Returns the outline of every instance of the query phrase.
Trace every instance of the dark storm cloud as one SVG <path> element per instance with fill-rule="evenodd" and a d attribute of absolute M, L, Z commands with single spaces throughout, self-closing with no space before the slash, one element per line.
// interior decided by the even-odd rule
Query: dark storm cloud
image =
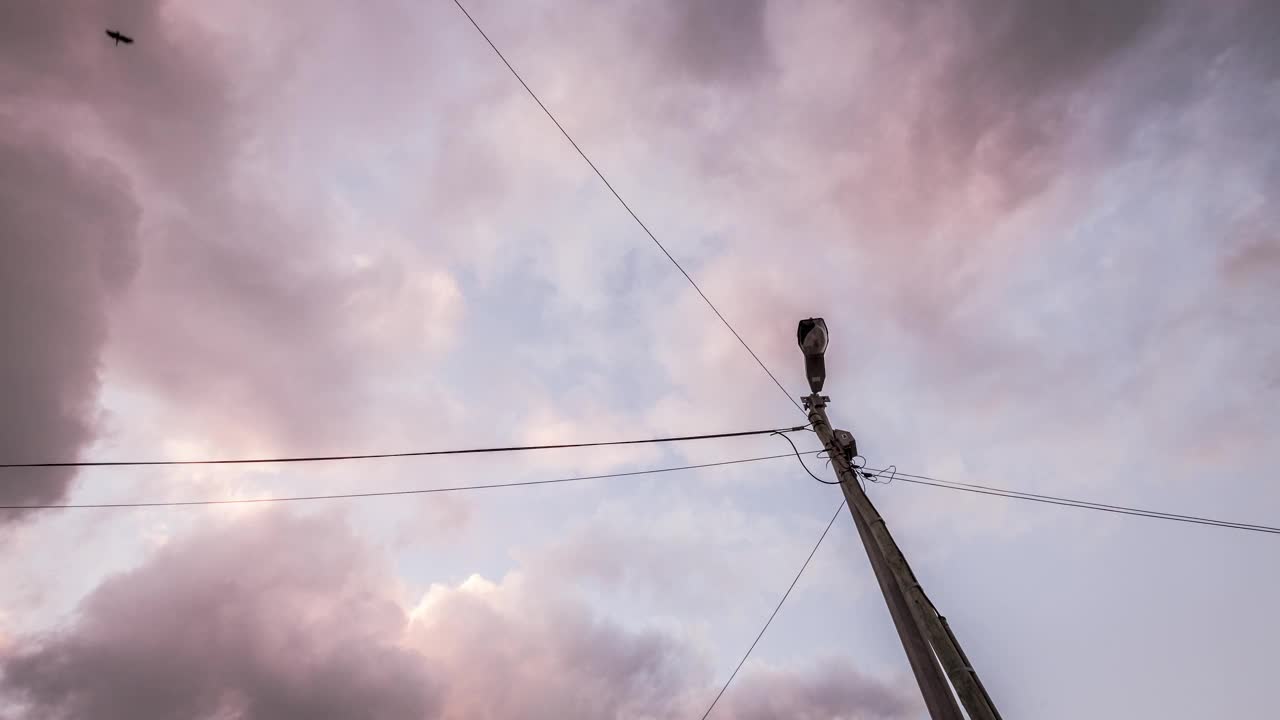
<path fill-rule="evenodd" d="M 1096 177 L 1134 149 L 1144 130 L 1188 110 L 1226 73 L 1245 81 L 1259 66 L 1252 52 L 1246 69 L 1215 62 L 1252 44 L 1246 21 L 1272 14 L 1255 3 L 1196 4 L 1175 2 L 958 0 L 923 4 L 872 3 L 870 17 L 849 18 L 850 31 L 865 30 L 858 38 L 873 46 L 877 69 L 854 89 L 830 86 L 832 98 L 805 112 L 809 130 L 832 140 L 825 150 L 853 158 L 821 188 L 856 234 L 852 241 L 857 263 L 897 326 L 928 344 L 971 349 L 947 351 L 948 363 L 962 372 L 1034 361 L 1034 351 L 988 337 L 990 328 L 975 309 L 1051 237 L 1033 227 L 1065 228 L 1086 209 L 1076 206 L 1092 188 L 1084 178 Z M 1211 119 L 1248 116 L 1248 108 L 1218 103 Z M 820 162 L 824 151 L 815 150 L 811 165 Z M 1262 135 L 1246 142 L 1266 144 Z"/>
<path fill-rule="evenodd" d="M 1069 136 L 1068 115 L 1074 94 L 1088 81 L 1137 44 L 1158 21 L 1163 2 L 1156 0 L 1134 0 L 1127 2 L 1052 0 L 982 0 L 961 3 L 956 24 L 946 27 L 949 37 L 936 38 L 942 43 L 954 42 L 955 53 L 939 76 L 937 113 L 927 115 L 929 131 L 943 128 L 950 137 L 939 149 L 952 154 L 950 159 L 959 164 L 987 160 L 1005 177 L 1004 193 L 1008 202 L 1017 202 L 1023 195 L 1036 192 L 1053 178 L 1053 168 L 1062 166 L 1061 148 Z"/>
<path fill-rule="evenodd" d="M 1076 160 L 1063 154 L 1072 136 L 1072 106 L 1091 83 L 1116 66 L 1159 25 L 1166 3 L 1156 0 L 1125 2 L 1050 0 L 977 0 L 885 7 L 876 28 L 889 38 L 885 46 L 895 48 L 885 59 L 885 82 L 876 86 L 879 98 L 863 98 L 860 115 L 888 136 L 901 139 L 885 143 L 886 177 L 898 176 L 904 207 L 880 208 L 887 222 L 932 222 L 946 215 L 945 208 L 977 180 L 988 182 L 995 210 L 1006 211 L 1038 194 Z"/>
<path fill-rule="evenodd" d="M 0 670 L 1 695 L 24 708 L 22 717 L 145 720 L 168 718 L 393 718 L 432 717 L 436 711 L 438 693 L 420 656 L 397 645 L 408 621 L 401 609 L 384 594 L 371 570 L 372 560 L 340 522 L 269 514 L 201 532 L 167 546 L 141 568 L 104 581 L 82 604 L 77 620 L 67 628 L 19 645 L 4 656 Z"/>
<path fill-rule="evenodd" d="M 74 138 L 63 137 L 39 108 L 39 99 L 85 97 L 87 105 L 108 95 L 96 29 L 89 18 L 54 3 L 6 3 L 0 10 L 0 176 L 0 328 L 6 343 L 0 362 L 0 456 L 13 462 L 74 459 L 93 436 L 102 349 L 108 335 L 108 305 L 129 286 L 138 265 L 140 211 L 133 188 L 119 167 L 79 147 Z M 12 504 L 52 503 L 64 495 L 74 475 L 73 470 L 7 472 L 0 480 L 0 500 Z M 16 512 L 3 513 L 0 522 L 17 517 Z"/>
<path fill-rule="evenodd" d="M 0 84 L 9 94 L 14 112 L 57 119 L 85 110 L 122 142 L 132 161 L 163 179 L 166 186 L 175 190 L 215 187 L 233 154 L 235 144 L 230 85 L 221 68 L 225 59 L 214 40 L 196 23 L 181 24 L 159 0 L 88 0 L 76 3 L 9 3 L 0 18 Z M 103 32 L 109 23 L 138 38 L 134 45 L 115 47 Z"/>
<path fill-rule="evenodd" d="M 0 353 L 0 457 L 6 462 L 34 462 L 75 458 L 93 434 L 101 348 L 107 337 L 106 305 L 111 298 L 126 289 L 136 269 L 138 211 L 125 178 L 106 162 L 67 151 L 57 137 L 20 127 L 12 118 L 0 113 L 0 240 L 4 246 L 0 265 L 0 334 L 5 348 Z M 63 496 L 75 474 L 71 469 L 0 471 L 0 504 L 52 503 Z M 0 511 L 0 523 L 18 516 L 11 511 Z"/>
<path fill-rule="evenodd" d="M 228 113 L 227 87 L 216 71 L 216 58 L 198 30 L 187 28 L 181 38 L 158 2 L 86 2 L 82 3 L 7 3 L 0 14 L 0 90 L 5 95 L 0 183 L 4 212 L 0 214 L 0 292 L 3 296 L 2 322 L 7 342 L 0 379 L 6 389 L 0 411 L 3 457 L 15 460 L 71 460 L 94 438 L 99 369 L 113 308 L 134 292 L 137 266 L 154 261 L 138 234 L 143 211 L 139 184 L 161 184 L 167 192 L 190 198 L 218 198 L 234 148 Z M 6 475 L 0 495 L 16 504 L 56 501 L 64 495 L 73 473 Z M 103 35 L 106 18 L 139 39 L 135 45 L 116 47 Z M 173 326 L 173 303 L 159 309 Z M 19 126 L 43 128 L 40 132 L 22 132 Z"/>
<path fill-rule="evenodd" d="M 1122 3 L 1105 2 L 1101 0 L 968 0 L 951 6 L 958 16 L 954 29 L 964 45 L 957 60 L 956 75 L 967 79 L 967 88 L 956 88 L 959 94 L 984 84 L 982 78 L 990 78 L 997 93 L 1013 96 L 1029 97 L 1051 93 L 1105 65 L 1117 54 L 1134 45 L 1160 18 L 1166 0 L 1134 0 Z"/>
<path fill-rule="evenodd" d="M 916 172 L 914 201 L 926 209 L 932 196 L 959 190 L 981 176 L 996 182 L 1001 210 L 1015 207 L 1070 171 L 1095 168 L 1158 112 L 1186 102 L 1225 53 L 1238 53 L 1249 66 L 1265 67 L 1269 56 L 1280 57 L 1273 43 L 1260 43 L 1257 36 L 1280 25 L 1280 11 L 1275 3 L 1244 0 L 1203 5 L 1165 0 L 1110 2 L 1103 0 L 959 0 L 915 5 L 882 4 L 878 29 L 896 41 L 897 52 L 886 56 L 884 102 L 874 103 L 874 109 L 905 125 L 910 151 L 904 159 Z M 1088 145 L 1072 145 L 1089 110 L 1101 109 L 1109 127 Z M 1079 158 L 1067 154 L 1069 149 L 1100 153 Z M 925 98 L 919 103 L 907 102 L 907 96 Z"/>
<path fill-rule="evenodd" d="M 620 627 L 556 591 L 554 577 L 532 586 L 512 577 L 498 585 L 473 578 L 457 588 L 435 587 L 410 622 L 386 573 L 389 566 L 334 517 L 302 517 L 266 512 L 224 521 L 166 545 L 137 569 L 107 579 L 85 598 L 72 621 L 43 635 L 13 638 L 0 652 L 0 693 L 19 719 L 160 720 L 170 718 L 391 718 L 595 720 L 606 717 L 683 717 L 699 713 L 715 694 L 715 679 L 695 646 L 676 634 Z M 808 671 L 764 669 L 749 671 L 725 700 L 725 717 L 908 718 L 918 713 L 908 694 L 863 676 L 837 660 Z"/>
<path fill-rule="evenodd" d="M 703 0 L 684 2 L 678 0 L 658 3 L 643 3 L 639 6 L 644 13 L 652 13 L 661 39 L 651 51 L 658 53 L 658 63 L 664 67 L 703 83 L 733 83 L 755 77 L 772 66 L 772 57 L 766 32 L 766 16 L 767 2 L 763 0 Z"/>
<path fill-rule="evenodd" d="M 275 169 L 311 155 L 316 141 L 289 126 L 287 140 L 279 140 L 275 105 L 292 87 L 293 47 L 254 47 L 265 59 L 254 65 L 194 10 L 152 1 L 104 1 L 75 3 L 7 3 L 0 11 L 0 90 L 5 96 L 3 108 L 28 124 L 49 126 L 51 139 L 75 156 L 83 145 L 110 159 L 130 179 L 124 199 L 141 209 L 143 231 L 136 244 L 139 268 L 129 293 L 109 298 L 55 279 L 40 285 L 15 285 L 0 291 L 30 304 L 59 292 L 58 302 L 96 320 L 93 342 L 63 348 L 84 357 L 73 362 L 96 368 L 110 318 L 109 360 L 113 375 L 183 403 L 169 407 L 183 422 L 172 427 L 219 442 L 254 441 L 313 448 L 342 436 L 348 443 L 360 409 L 359 382 L 415 344 L 370 340 L 371 329 L 398 322 L 418 332 L 436 298 L 414 296 L 414 270 L 367 241 L 358 248 L 372 259 L 364 270 L 353 269 L 335 236 L 340 220 L 329 203 L 281 181 Z M 104 203 L 76 203 L 80 193 L 49 181 L 41 191 L 66 200 L 43 218 L 54 225 L 22 231 L 57 235 L 120 230 L 120 223 L 102 213 Z M 91 440 L 95 384 L 80 383 L 84 394 L 60 403 L 82 410 L 70 450 Z M 399 48 L 409 36 L 387 25 L 388 16 L 374 13 L 359 37 Z M 49 254 L 35 271 L 46 278 L 71 277 L 80 256 Z M 5 271 L 24 266 L 22 239 L 2 225 Z M 301 38 L 329 46 L 318 21 L 289 25 L 306 29 Z M 115 47 L 102 32 L 109 25 L 135 37 L 134 45 Z M 0 171 L 7 187 L 24 182 L 17 165 L 8 162 Z M 16 403 L 4 405 L 5 423 L 26 423 Z M 100 242 L 94 237 L 60 237 L 65 248 Z M 317 111 L 309 115 L 358 123 L 367 118 Z M 70 181 L 75 179 L 55 166 L 31 171 Z M 50 326 L 50 331 L 72 337 L 79 328 Z M 321 100 L 342 105 L 329 88 Z M 53 447 L 28 443 L 31 453 Z"/>

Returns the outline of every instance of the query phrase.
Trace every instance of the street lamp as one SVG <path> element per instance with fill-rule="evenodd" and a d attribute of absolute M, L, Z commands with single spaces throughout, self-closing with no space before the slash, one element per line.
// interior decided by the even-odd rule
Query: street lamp
<path fill-rule="evenodd" d="M 823 318 L 809 318 L 799 322 L 797 334 L 798 343 L 805 357 L 805 370 L 809 385 L 813 393 L 818 393 L 822 390 L 826 375 L 824 355 L 828 345 L 828 330 Z"/>

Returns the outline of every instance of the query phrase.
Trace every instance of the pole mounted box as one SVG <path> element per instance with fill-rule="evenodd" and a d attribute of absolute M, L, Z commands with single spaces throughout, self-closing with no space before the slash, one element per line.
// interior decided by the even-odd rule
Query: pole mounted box
<path fill-rule="evenodd" d="M 844 430 L 834 430 L 834 440 L 844 454 L 846 459 L 852 462 L 853 458 L 858 455 L 856 440 L 851 432 Z"/>

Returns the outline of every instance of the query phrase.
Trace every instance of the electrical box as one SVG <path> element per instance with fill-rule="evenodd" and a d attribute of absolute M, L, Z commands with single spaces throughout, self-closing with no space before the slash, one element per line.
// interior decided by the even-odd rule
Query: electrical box
<path fill-rule="evenodd" d="M 841 430 L 834 430 L 834 436 L 835 442 L 841 449 L 847 459 L 852 462 L 853 458 L 858 455 L 857 447 L 855 438 L 849 431 Z"/>

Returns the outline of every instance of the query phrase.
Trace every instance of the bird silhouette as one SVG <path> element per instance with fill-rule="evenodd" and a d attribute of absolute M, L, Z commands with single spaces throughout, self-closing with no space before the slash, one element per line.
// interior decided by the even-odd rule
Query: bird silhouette
<path fill-rule="evenodd" d="M 132 38 L 125 35 L 117 31 L 107 29 L 105 32 L 108 37 L 112 38 L 115 42 L 114 44 L 118 46 L 122 41 L 127 44 L 131 44 L 134 42 Z"/>

